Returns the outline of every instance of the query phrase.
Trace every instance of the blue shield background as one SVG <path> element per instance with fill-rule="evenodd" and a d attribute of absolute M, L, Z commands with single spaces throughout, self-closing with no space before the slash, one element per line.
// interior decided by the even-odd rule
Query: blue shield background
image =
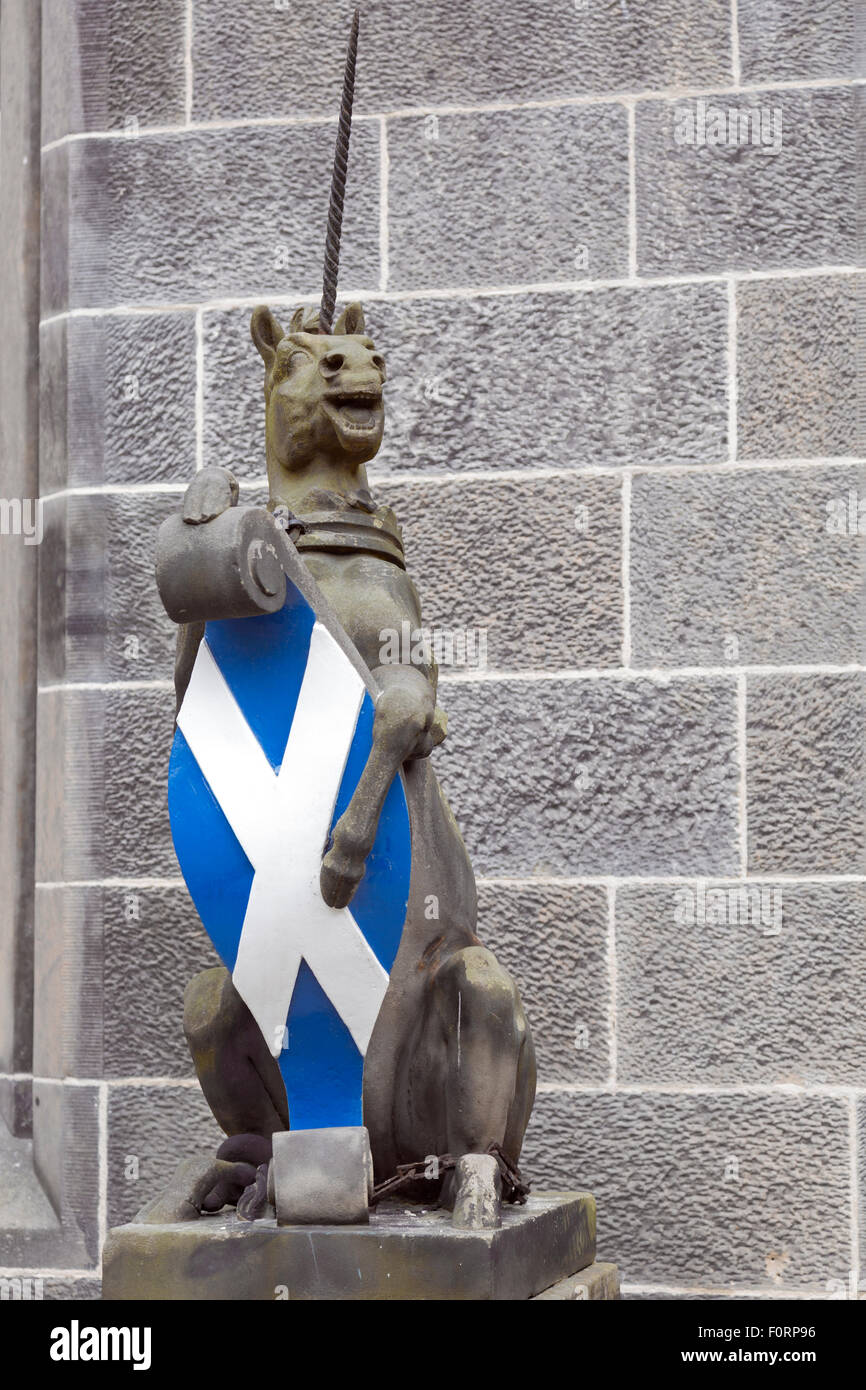
<path fill-rule="evenodd" d="M 280 768 L 304 675 L 316 614 L 298 590 L 288 582 L 285 607 L 273 615 L 207 622 L 204 640 L 275 773 Z M 169 812 L 176 855 L 196 909 L 224 965 L 233 972 L 254 871 L 180 730 L 176 730 L 169 765 Z M 342 1020 L 305 961 L 301 965 L 286 1020 L 287 1034 L 279 1062 L 286 1088 L 292 1129 L 362 1124 L 363 1057 Z M 397 775 L 389 790 L 366 872 L 348 908 L 385 971 L 390 972 L 400 941 L 408 902 L 411 865 L 410 823 L 402 777 Z M 349 803 L 371 750 L 374 707 L 369 692 L 365 692 L 335 805 L 332 828 Z"/>

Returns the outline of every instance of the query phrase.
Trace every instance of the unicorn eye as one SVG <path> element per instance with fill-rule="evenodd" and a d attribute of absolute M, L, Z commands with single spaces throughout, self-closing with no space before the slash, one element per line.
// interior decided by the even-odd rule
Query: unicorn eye
<path fill-rule="evenodd" d="M 303 361 L 309 360 L 309 354 L 297 347 L 290 351 L 279 355 L 277 366 L 277 376 L 284 378 L 288 376 L 300 366 Z"/>

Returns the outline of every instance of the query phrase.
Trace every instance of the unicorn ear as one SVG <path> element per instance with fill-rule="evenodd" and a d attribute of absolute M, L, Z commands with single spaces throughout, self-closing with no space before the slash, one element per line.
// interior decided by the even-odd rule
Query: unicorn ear
<path fill-rule="evenodd" d="M 283 330 L 273 314 L 266 306 L 260 305 L 253 310 L 250 326 L 252 338 L 269 372 L 273 364 L 277 347 L 284 336 Z"/>
<path fill-rule="evenodd" d="M 335 335 L 343 335 L 360 334 L 365 331 L 365 319 L 362 306 L 358 301 L 348 304 L 337 320 L 333 330 Z"/>

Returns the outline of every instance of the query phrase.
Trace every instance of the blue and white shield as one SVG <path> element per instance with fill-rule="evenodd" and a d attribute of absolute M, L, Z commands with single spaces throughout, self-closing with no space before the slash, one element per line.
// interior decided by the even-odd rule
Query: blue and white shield
<path fill-rule="evenodd" d="M 238 991 L 255 1018 L 284 1078 L 293 1129 L 362 1124 L 362 1065 L 400 941 L 408 904 L 411 856 L 409 816 L 401 775 L 395 778 L 388 794 L 365 874 L 348 908 L 334 910 L 325 903 L 318 888 L 321 862 L 332 828 L 350 801 L 371 748 L 374 705 L 363 679 L 337 640 L 290 581 L 284 608 L 271 615 L 208 622 L 178 717 L 169 770 L 169 809 L 176 855 L 197 911 Z"/>

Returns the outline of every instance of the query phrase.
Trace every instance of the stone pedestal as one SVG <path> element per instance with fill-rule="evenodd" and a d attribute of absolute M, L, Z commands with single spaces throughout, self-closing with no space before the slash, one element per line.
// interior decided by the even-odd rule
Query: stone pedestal
<path fill-rule="evenodd" d="M 583 1301 L 616 1300 L 620 1298 L 619 1274 L 616 1264 L 595 1262 L 576 1274 L 566 1277 L 532 1298 L 532 1301 Z"/>
<path fill-rule="evenodd" d="M 617 1296 L 614 1267 L 595 1265 L 596 1212 L 594 1199 L 588 1194 L 547 1192 L 531 1195 L 525 1206 L 505 1207 L 501 1227 L 492 1231 L 455 1229 L 447 1212 L 414 1207 L 398 1201 L 383 1202 L 371 1215 L 369 1226 L 278 1226 L 272 1217 L 251 1223 L 239 1221 L 234 1212 L 166 1225 L 129 1224 L 111 1231 L 104 1251 L 103 1298 L 110 1300 L 342 1300 L 495 1300 L 608 1298 Z"/>

